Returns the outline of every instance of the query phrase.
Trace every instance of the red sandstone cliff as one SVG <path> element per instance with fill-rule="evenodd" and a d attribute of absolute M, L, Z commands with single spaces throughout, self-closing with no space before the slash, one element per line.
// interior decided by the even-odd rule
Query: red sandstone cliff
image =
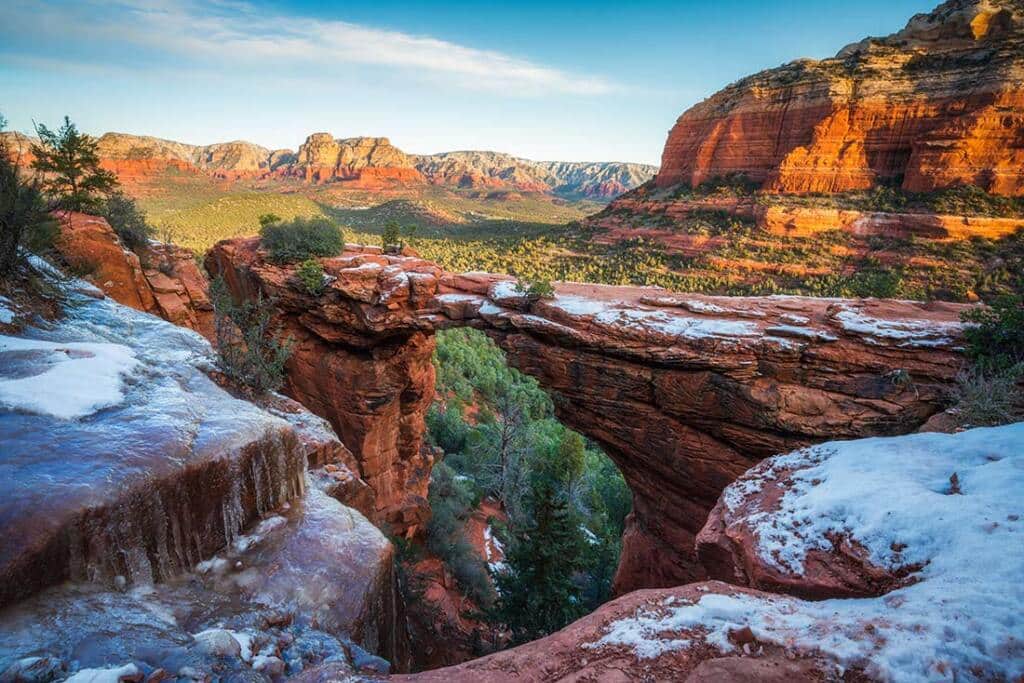
<path fill-rule="evenodd" d="M 1024 195 L 1024 5 L 1018 0 L 951 0 L 928 14 L 915 16 L 902 31 L 885 38 L 870 38 L 841 50 L 836 57 L 819 61 L 804 59 L 744 78 L 683 113 L 669 134 L 656 182 L 660 188 L 685 183 L 694 186 L 718 176 L 739 172 L 762 184 L 767 191 L 786 193 L 839 192 L 895 183 L 910 191 L 925 191 L 962 184 L 977 185 L 997 195 Z"/>
<path fill-rule="evenodd" d="M 63 260 L 75 271 L 98 286 L 104 293 L 116 301 L 138 310 L 155 314 L 171 322 L 194 330 L 211 340 L 214 336 L 213 309 L 207 295 L 207 281 L 189 251 L 171 244 L 151 243 L 137 253 L 127 249 L 104 218 L 74 212 L 59 213 L 61 229 L 55 245 Z"/>

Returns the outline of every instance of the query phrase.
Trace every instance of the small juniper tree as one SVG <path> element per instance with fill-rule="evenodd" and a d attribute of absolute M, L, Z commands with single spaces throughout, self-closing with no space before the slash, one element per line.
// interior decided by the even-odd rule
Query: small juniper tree
<path fill-rule="evenodd" d="M 296 270 L 296 275 L 303 285 L 304 289 L 310 294 L 315 296 L 321 294 L 325 288 L 323 267 L 317 259 L 309 259 L 299 264 Z"/>
<path fill-rule="evenodd" d="M 53 197 L 57 207 L 73 211 L 96 212 L 102 208 L 102 197 L 114 190 L 117 185 L 116 175 L 100 168 L 96 140 L 90 136 L 80 133 L 69 118 L 65 116 L 63 125 L 55 132 L 40 124 L 36 129 L 40 142 L 31 147 L 34 158 L 32 168 L 43 175 L 42 187 L 45 192 Z"/>
<path fill-rule="evenodd" d="M 214 307 L 217 347 L 221 368 L 227 376 L 258 394 L 279 389 L 284 382 L 284 368 L 292 349 L 291 339 L 284 342 L 278 341 L 272 328 L 273 312 L 273 300 L 258 294 L 255 301 L 235 302 L 222 278 L 217 278 L 210 285 L 210 297 Z"/>
<path fill-rule="evenodd" d="M 382 234 L 382 246 L 384 253 L 391 254 L 399 254 L 403 248 L 400 225 L 395 221 L 391 221 L 386 224 Z"/>
<path fill-rule="evenodd" d="M 549 299 L 554 298 L 555 294 L 554 288 L 549 279 L 539 278 L 538 279 L 527 281 L 520 280 L 515 286 L 515 290 L 520 293 L 525 295 L 530 302 L 535 302 L 541 299 Z"/>

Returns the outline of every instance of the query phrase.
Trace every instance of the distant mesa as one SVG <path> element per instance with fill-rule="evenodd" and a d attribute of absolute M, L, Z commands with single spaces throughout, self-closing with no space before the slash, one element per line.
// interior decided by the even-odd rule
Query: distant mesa
<path fill-rule="evenodd" d="M 536 162 L 497 152 L 462 151 L 428 155 L 411 155 L 392 145 L 387 137 L 334 138 L 329 132 L 311 133 L 297 151 L 284 149 L 272 150 L 242 140 L 198 146 L 152 137 L 109 132 L 99 137 L 99 151 L 104 166 L 117 173 L 123 183 L 137 182 L 169 169 L 227 180 L 274 178 L 296 178 L 315 184 L 338 183 L 347 188 L 369 190 L 430 184 L 460 189 L 551 194 L 574 198 L 610 199 L 650 180 L 658 169 L 653 165 L 616 162 Z M 31 162 L 30 146 L 34 139 L 19 133 L 0 133 L 14 153 L 21 153 L 23 162 Z"/>

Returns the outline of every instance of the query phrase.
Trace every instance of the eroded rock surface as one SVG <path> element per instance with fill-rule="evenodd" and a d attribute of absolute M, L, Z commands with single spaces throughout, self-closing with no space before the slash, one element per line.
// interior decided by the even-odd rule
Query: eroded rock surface
<path fill-rule="evenodd" d="M 364 503 L 369 488 L 351 468 L 355 461 L 327 423 L 284 396 L 267 396 L 258 405 L 235 397 L 221 386 L 209 344 L 196 333 L 115 303 L 80 281 L 66 281 L 43 261 L 32 260 L 61 296 L 64 315 L 53 322 L 19 325 L 18 336 L 0 336 L 0 472 L 5 483 L 0 515 L 0 677 L 95 675 L 116 678 L 109 670 L 135 668 L 129 674 L 193 678 L 237 674 L 249 680 L 267 680 L 330 660 L 350 665 L 379 653 L 404 670 L 408 656 L 394 591 L 393 550 L 386 538 L 361 514 L 345 505 Z"/>
<path fill-rule="evenodd" d="M 429 363 L 430 333 L 439 328 L 469 325 L 487 330 L 507 353 L 511 364 L 537 378 L 551 394 L 563 422 L 601 443 L 625 475 L 635 498 L 615 588 L 621 593 L 638 587 L 670 586 L 705 576 L 693 553 L 695 539 L 722 489 L 761 458 L 827 439 L 910 432 L 943 408 L 959 364 L 961 305 L 790 297 L 740 298 L 674 294 L 654 288 L 559 285 L 555 299 L 528 303 L 503 276 L 445 273 L 422 259 L 355 250 L 322 262 L 332 281 L 319 298 L 304 292 L 292 270 L 268 264 L 255 239 L 223 241 L 211 253 L 208 269 L 224 274 L 236 296 L 255 296 L 258 291 L 277 297 L 285 329 L 299 340 L 300 353 L 289 368 L 289 393 L 332 421 L 342 434 L 366 434 L 347 443 L 377 494 L 381 512 L 396 504 L 391 482 L 408 482 L 400 490 L 425 496 L 428 464 L 416 459 L 433 381 Z"/>
<path fill-rule="evenodd" d="M 315 296 L 306 291 L 294 274 L 294 268 L 268 264 L 256 237 L 218 243 L 207 258 L 207 268 L 213 276 L 221 275 L 237 298 L 252 297 L 261 291 L 277 300 L 281 333 L 295 342 L 288 364 L 286 392 L 315 413 L 329 419 L 357 460 L 362 478 L 373 488 L 376 498 L 375 521 L 387 523 L 399 533 L 413 533 L 428 515 L 427 494 L 432 457 L 422 446 L 426 411 L 433 397 L 434 369 L 431 360 L 434 344 L 431 333 L 439 321 L 416 315 L 429 306 L 437 287 L 440 270 L 435 264 L 417 258 L 386 256 L 371 248 L 322 261 L 329 281 L 323 294 Z"/>

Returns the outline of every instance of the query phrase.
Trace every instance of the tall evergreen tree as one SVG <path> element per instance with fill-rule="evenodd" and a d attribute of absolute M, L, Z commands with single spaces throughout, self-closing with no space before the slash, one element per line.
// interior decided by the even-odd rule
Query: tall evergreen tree
<path fill-rule="evenodd" d="M 577 434 L 562 439 L 554 453 L 540 458 L 532 474 L 528 501 L 531 514 L 512 531 L 513 539 L 505 560 L 507 567 L 494 575 L 500 597 L 491 616 L 510 627 L 515 642 L 520 643 L 539 638 L 563 627 L 585 613 L 581 591 L 576 579 L 584 564 L 584 541 L 578 517 L 569 502 L 569 484 L 580 472 L 582 443 Z"/>
<path fill-rule="evenodd" d="M 37 127 L 40 144 L 32 146 L 32 153 L 35 158 L 32 165 L 35 170 L 43 175 L 42 189 L 53 198 L 58 208 L 87 212 L 98 212 L 103 206 L 103 196 L 114 190 L 118 183 L 115 174 L 100 168 L 96 139 L 81 133 L 66 115 L 63 125 L 55 132 L 43 125 Z"/>

